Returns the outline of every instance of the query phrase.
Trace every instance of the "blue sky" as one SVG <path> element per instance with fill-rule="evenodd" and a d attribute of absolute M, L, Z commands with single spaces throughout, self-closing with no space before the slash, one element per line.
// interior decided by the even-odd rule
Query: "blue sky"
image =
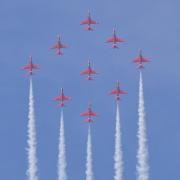
<path fill-rule="evenodd" d="M 39 178 L 44 180 L 57 179 L 56 167 L 57 161 L 58 132 L 60 115 L 60 111 L 51 99 L 59 93 L 60 88 L 64 87 L 65 93 L 73 98 L 68 104 L 64 111 L 67 150 L 68 170 L 69 180 L 76 179 L 83 180 L 85 176 L 85 160 L 87 128 L 79 114 L 86 109 L 88 101 L 92 101 L 94 110 L 100 114 L 93 126 L 94 166 L 95 179 L 111 180 L 113 176 L 113 166 L 115 111 L 114 99 L 106 94 L 114 87 L 117 78 L 122 82 L 122 88 L 128 91 L 128 95 L 124 95 L 121 106 L 122 135 L 124 158 L 124 180 L 130 180 L 135 179 L 135 174 L 137 143 L 136 133 L 137 129 L 138 83 L 138 72 L 131 60 L 137 55 L 138 49 L 142 48 L 145 56 L 153 62 L 147 65 L 144 74 L 145 98 L 147 119 L 148 139 L 150 158 L 150 179 L 176 180 L 180 178 L 179 168 L 180 164 L 180 135 L 179 106 L 180 98 L 179 94 L 180 90 L 179 82 L 180 72 L 180 57 L 179 52 L 180 42 L 178 17 L 180 16 L 179 7 L 180 3 L 176 0 L 142 1 L 144 0 L 130 1 L 103 0 L 97 1 L 93 0 L 89 1 L 78 0 L 74 1 L 64 0 L 25 1 L 21 0 L 12 1 L 2 0 L 0 8 L 0 38 L 1 42 L 0 61 L 1 65 L 0 78 L 1 86 L 0 91 L 1 105 L 0 112 L 1 116 L 0 137 L 1 146 L 0 151 L 0 179 L 9 180 L 22 180 L 26 179 L 27 160 L 26 156 L 27 138 L 28 91 L 29 83 L 28 79 L 19 68 L 26 63 L 29 55 L 33 56 L 34 62 L 40 65 L 41 69 L 34 78 L 34 87 L 37 129 Z M 88 58 L 92 58 L 93 66 L 101 73 L 94 82 L 87 83 L 78 73 L 86 66 Z M 116 27 L 119 35 L 126 40 L 118 50 L 114 50 L 108 45 L 104 43 L 105 39 L 111 35 L 113 27 Z M 69 45 L 69 49 L 64 50 L 64 55 L 60 58 L 47 49 L 55 42 L 57 33 L 62 36 L 62 41 Z M 94 32 L 86 32 L 79 24 L 86 16 L 88 8 L 92 13 L 92 17 L 100 23 Z"/>

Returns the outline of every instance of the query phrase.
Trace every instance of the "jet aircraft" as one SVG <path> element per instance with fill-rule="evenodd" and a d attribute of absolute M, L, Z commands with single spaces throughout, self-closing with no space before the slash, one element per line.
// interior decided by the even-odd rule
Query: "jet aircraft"
<path fill-rule="evenodd" d="M 35 64 L 33 64 L 32 60 L 32 56 L 30 56 L 29 59 L 29 64 L 26 65 L 22 67 L 23 70 L 27 70 L 28 71 L 28 75 L 33 75 L 33 70 L 35 69 L 39 69 L 39 66 Z"/>
<path fill-rule="evenodd" d="M 143 57 L 142 52 L 142 50 L 139 51 L 139 56 L 134 59 L 133 62 L 138 64 L 138 68 L 141 69 L 145 68 L 144 67 L 144 64 L 150 62 L 147 58 Z"/>
<path fill-rule="evenodd" d="M 52 49 L 56 50 L 56 54 L 59 55 L 63 55 L 62 51 L 61 50 L 61 49 L 66 48 L 68 48 L 68 46 L 64 44 L 62 44 L 61 40 L 59 35 L 58 34 L 57 41 L 50 49 Z"/>
<path fill-rule="evenodd" d="M 61 88 L 61 92 L 59 96 L 55 97 L 54 100 L 60 102 L 60 107 L 64 107 L 65 105 L 65 101 L 67 101 L 71 99 L 71 97 L 67 96 L 64 95 L 64 90 L 65 89 Z"/>
<path fill-rule="evenodd" d="M 91 26 L 94 25 L 98 24 L 98 22 L 92 19 L 91 16 L 90 11 L 88 11 L 88 15 L 87 19 L 84 20 L 80 22 L 80 25 L 87 25 L 87 28 L 86 26 L 85 30 L 90 31 L 92 31 L 93 30 Z"/>
<path fill-rule="evenodd" d="M 89 104 L 88 109 L 87 111 L 80 114 L 82 116 L 84 116 L 88 118 L 84 121 L 87 123 L 92 123 L 93 122 L 92 117 L 96 117 L 98 115 L 96 113 L 92 111 L 92 106 L 93 105 Z"/>
<path fill-rule="evenodd" d="M 94 75 L 98 73 L 93 69 L 92 69 L 90 61 L 88 61 L 88 68 L 80 72 L 82 73 L 79 74 L 83 75 L 87 75 L 86 81 L 87 80 L 93 80 L 92 75 Z"/>
<path fill-rule="evenodd" d="M 106 40 L 107 43 L 112 43 L 113 44 L 112 47 L 113 48 L 115 49 L 120 47 L 117 46 L 117 43 L 120 43 L 125 41 L 116 35 L 116 31 L 117 30 L 113 29 L 113 33 L 112 37 L 111 37 Z"/>
<path fill-rule="evenodd" d="M 120 95 L 123 94 L 127 94 L 127 92 L 120 89 L 120 83 L 121 82 L 117 81 L 117 85 L 115 89 L 114 89 L 108 94 L 113 95 L 117 96 L 116 97 L 117 102 L 119 99 L 120 101 Z"/>

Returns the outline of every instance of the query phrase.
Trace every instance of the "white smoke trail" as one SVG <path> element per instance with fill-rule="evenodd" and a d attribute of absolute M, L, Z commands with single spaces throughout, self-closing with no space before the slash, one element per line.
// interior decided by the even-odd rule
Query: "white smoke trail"
<path fill-rule="evenodd" d="M 148 180 L 149 178 L 149 173 L 148 156 L 148 150 L 147 145 L 146 130 L 145 113 L 144 103 L 143 86 L 142 72 L 140 71 L 139 89 L 139 105 L 138 112 L 139 116 L 138 127 L 138 135 L 137 133 L 138 140 L 138 144 L 137 161 L 138 161 L 137 166 L 137 179 L 140 180 Z"/>
<path fill-rule="evenodd" d="M 89 125 L 88 133 L 87 146 L 87 152 L 86 167 L 86 180 L 93 180 L 93 169 L 92 160 L 93 162 L 92 157 L 92 148 L 91 133 L 91 129 Z"/>
<path fill-rule="evenodd" d="M 64 125 L 63 110 L 63 108 L 61 112 L 60 127 L 59 143 L 59 147 L 58 162 L 58 180 L 66 180 L 67 178 L 66 166 L 67 166 L 66 158 L 66 154 L 65 139 Z"/>
<path fill-rule="evenodd" d="M 114 180 L 122 180 L 123 166 L 123 162 L 122 158 L 123 154 L 122 152 L 121 135 L 121 131 L 120 118 L 119 105 L 117 101 L 116 121 L 115 136 L 115 145 L 114 162 L 114 174 L 115 172 L 114 176 Z"/>
<path fill-rule="evenodd" d="M 29 112 L 28 119 L 29 117 L 28 126 L 28 142 L 27 140 L 28 147 L 27 152 L 28 150 L 28 172 L 27 170 L 28 178 L 30 180 L 38 180 L 37 173 L 37 165 L 36 148 L 36 137 L 35 122 L 34 105 L 33 88 L 32 80 L 30 77 L 30 82 L 29 99 Z"/>

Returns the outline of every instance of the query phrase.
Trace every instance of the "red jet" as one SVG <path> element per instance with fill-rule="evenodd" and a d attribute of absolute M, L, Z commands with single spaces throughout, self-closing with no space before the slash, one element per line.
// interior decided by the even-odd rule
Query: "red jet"
<path fill-rule="evenodd" d="M 92 111 L 92 107 L 91 104 L 89 104 L 88 109 L 87 111 L 80 114 L 82 116 L 89 117 L 84 121 L 87 123 L 92 123 L 93 121 L 91 117 L 94 117 L 98 115 L 96 113 Z"/>
<path fill-rule="evenodd" d="M 83 75 L 87 75 L 86 81 L 87 80 L 93 80 L 92 75 L 97 74 L 97 72 L 93 69 L 91 68 L 91 64 L 89 60 L 88 63 L 88 68 L 80 72 L 82 73 L 79 74 Z"/>
<path fill-rule="evenodd" d="M 57 42 L 58 43 L 54 44 L 55 45 L 50 48 L 51 49 L 55 49 L 56 50 L 56 54 L 59 55 L 63 55 L 63 52 L 62 54 L 61 49 L 65 48 L 69 47 L 68 46 L 61 43 L 60 37 L 59 34 L 57 38 Z"/>
<path fill-rule="evenodd" d="M 120 94 L 126 94 L 128 93 L 120 89 L 120 85 L 119 81 L 117 81 L 117 85 L 115 89 L 110 92 L 110 95 L 116 95 L 116 99 L 117 101 L 120 100 Z"/>
<path fill-rule="evenodd" d="M 87 19 L 86 19 L 82 21 L 81 21 L 80 25 L 87 25 L 87 28 L 86 26 L 85 30 L 92 31 L 93 30 L 91 26 L 91 25 L 95 25 L 99 23 L 97 22 L 93 20 L 92 20 L 91 16 L 90 11 L 88 11 L 88 15 Z"/>
<path fill-rule="evenodd" d="M 133 62 L 138 64 L 138 68 L 141 69 L 145 68 L 144 67 L 144 63 L 150 62 L 148 59 L 144 58 L 142 54 L 142 50 L 139 51 L 139 56 L 134 59 Z"/>
<path fill-rule="evenodd" d="M 125 41 L 116 35 L 116 31 L 117 30 L 113 29 L 113 36 L 109 38 L 108 38 L 106 42 L 109 43 L 113 43 L 112 48 L 115 48 L 113 49 L 118 48 L 119 48 L 117 45 L 117 43 L 123 42 Z"/>
<path fill-rule="evenodd" d="M 62 87 L 61 89 L 61 92 L 59 96 L 55 97 L 54 100 L 60 102 L 60 107 L 64 107 L 64 105 L 65 107 L 64 102 L 69 100 L 72 98 L 68 96 L 66 96 L 64 95 L 64 91 Z"/>
<path fill-rule="evenodd" d="M 29 64 L 26 65 L 21 68 L 28 71 L 28 75 L 33 75 L 33 69 L 39 69 L 39 66 L 35 64 L 33 64 L 32 60 L 32 56 L 30 56 L 29 59 Z"/>

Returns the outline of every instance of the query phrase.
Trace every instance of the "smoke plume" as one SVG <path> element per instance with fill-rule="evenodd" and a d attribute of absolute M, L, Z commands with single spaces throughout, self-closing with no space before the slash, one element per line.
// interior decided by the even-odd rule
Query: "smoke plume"
<path fill-rule="evenodd" d="M 29 111 L 28 120 L 29 118 L 28 125 L 28 140 L 27 142 L 28 146 L 27 150 L 28 154 L 28 168 L 27 172 L 28 178 L 30 180 L 38 180 L 37 173 L 37 164 L 36 147 L 36 135 L 35 122 L 34 105 L 33 88 L 32 79 L 30 79 L 30 83 L 29 98 Z"/>
<path fill-rule="evenodd" d="M 120 118 L 119 105 L 117 101 L 116 119 L 115 137 L 115 145 L 114 162 L 114 180 L 122 180 L 123 166 L 123 162 L 122 158 L 123 154 L 122 152 L 121 135 L 121 131 Z"/>
<path fill-rule="evenodd" d="M 137 133 L 138 140 L 138 144 L 137 161 L 137 179 L 140 180 L 148 180 L 149 178 L 149 173 L 148 156 L 148 151 L 147 144 L 146 131 L 145 114 L 144 100 L 143 89 L 143 85 L 142 72 L 140 72 L 139 89 L 139 105 L 138 112 L 139 116 L 138 127 L 138 135 Z"/>
<path fill-rule="evenodd" d="M 92 160 L 93 162 L 92 157 L 92 149 L 91 134 L 91 127 L 89 126 L 88 132 L 87 147 L 87 152 L 86 167 L 86 180 L 93 180 L 93 169 Z"/>
<path fill-rule="evenodd" d="M 66 159 L 66 151 L 65 142 L 64 127 L 63 108 L 61 112 L 60 124 L 60 128 L 59 143 L 59 148 L 58 163 L 58 180 L 67 180 L 67 175 L 66 168 L 67 164 Z"/>

